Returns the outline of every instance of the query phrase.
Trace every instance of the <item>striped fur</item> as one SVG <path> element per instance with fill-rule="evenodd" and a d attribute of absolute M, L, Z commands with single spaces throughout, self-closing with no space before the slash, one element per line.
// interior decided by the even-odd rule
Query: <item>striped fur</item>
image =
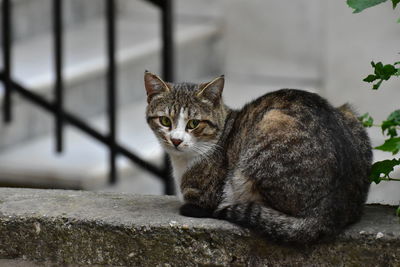
<path fill-rule="evenodd" d="M 239 110 L 232 110 L 223 103 L 221 96 L 224 84 L 222 76 L 209 83 L 199 84 L 186 83 L 168 84 L 166 89 L 151 73 L 146 73 L 146 89 L 150 99 L 146 114 L 149 125 L 171 158 L 178 190 L 184 202 L 181 214 L 194 217 L 213 217 L 230 221 L 261 233 L 268 239 L 280 242 L 295 243 L 312 243 L 324 237 L 333 237 L 349 224 L 359 220 L 369 189 L 368 175 L 370 170 L 372 156 L 369 138 L 348 104 L 336 109 L 318 95 L 300 90 L 284 89 L 267 94 L 249 103 Z M 183 125 L 192 119 L 202 121 L 196 129 L 190 130 L 181 128 L 182 148 L 173 146 L 170 140 L 179 125 Z M 171 128 L 167 129 L 158 122 L 158 116 L 169 116 L 173 122 Z"/>

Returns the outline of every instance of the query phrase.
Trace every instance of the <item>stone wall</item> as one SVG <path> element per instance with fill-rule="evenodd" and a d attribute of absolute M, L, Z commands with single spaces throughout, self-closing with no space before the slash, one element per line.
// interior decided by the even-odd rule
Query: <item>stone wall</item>
<path fill-rule="evenodd" d="M 28 266 L 60 264 L 77 265 L 150 266 L 262 266 L 273 265 L 300 266 L 304 265 L 323 266 L 351 265 L 356 266 L 398 266 L 400 262 L 400 227 L 399 218 L 394 216 L 394 207 L 368 206 L 362 220 L 348 229 L 334 241 L 316 245 L 311 247 L 292 247 L 276 245 L 260 238 L 248 231 L 224 221 L 183 217 L 178 214 L 179 202 L 175 197 L 159 196 L 143 196 L 124 194 L 53 190 L 40 190 L 0 188 L 0 264 L 20 266 Z"/>

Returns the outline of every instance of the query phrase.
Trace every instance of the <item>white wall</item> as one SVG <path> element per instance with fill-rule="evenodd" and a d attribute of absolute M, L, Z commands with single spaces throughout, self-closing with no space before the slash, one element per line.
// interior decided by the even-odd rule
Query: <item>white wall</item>
<path fill-rule="evenodd" d="M 287 78 L 318 79 L 320 75 L 321 37 L 320 14 L 319 15 L 320 5 L 318 0 L 281 1 L 277 0 L 251 0 L 247 1 L 235 0 L 226 0 L 224 4 L 223 13 L 226 19 L 226 42 L 227 72 L 240 76 L 263 77 Z"/>
<path fill-rule="evenodd" d="M 324 83 L 324 93 L 334 104 L 338 104 L 349 101 L 355 104 L 361 113 L 368 112 L 379 121 L 386 118 L 390 112 L 400 108 L 400 79 L 396 78 L 383 83 L 378 91 L 371 90 L 371 85 L 361 81 L 366 75 L 372 73 L 371 60 L 392 63 L 400 60 L 400 24 L 396 24 L 399 12 L 393 11 L 389 2 L 364 11 L 358 14 L 352 14 L 347 6 L 340 1 L 324 1 L 324 7 L 326 11 L 326 46 L 323 60 L 325 68 L 323 79 Z M 378 185 L 373 184 L 370 193 L 369 202 L 376 203 L 398 204 L 400 200 L 400 182 L 383 182 Z M 382 135 L 378 129 L 368 131 L 374 145 L 379 145 L 383 142 Z M 374 151 L 375 160 L 381 160 L 394 157 L 389 153 Z M 394 177 L 400 177 L 400 171 L 398 167 Z"/>

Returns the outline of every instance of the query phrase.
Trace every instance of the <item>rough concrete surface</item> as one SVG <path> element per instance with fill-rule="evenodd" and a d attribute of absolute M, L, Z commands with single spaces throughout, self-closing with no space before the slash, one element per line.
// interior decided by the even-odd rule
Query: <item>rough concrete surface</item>
<path fill-rule="evenodd" d="M 178 214 L 179 202 L 175 197 L 161 196 L 143 196 L 130 194 L 55 190 L 43 190 L 0 188 L 0 266 L 84 266 L 88 265 L 127 266 L 305 266 L 400 266 L 400 225 L 399 218 L 394 216 L 394 207 L 368 206 L 362 221 L 350 227 L 337 240 L 323 243 L 309 247 L 293 247 L 274 244 L 260 238 L 248 231 L 226 222 L 212 219 L 199 219 L 183 217 Z"/>

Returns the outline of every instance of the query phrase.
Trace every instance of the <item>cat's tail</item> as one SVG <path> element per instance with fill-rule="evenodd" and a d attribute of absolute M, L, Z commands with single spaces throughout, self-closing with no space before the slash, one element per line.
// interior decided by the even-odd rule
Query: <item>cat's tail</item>
<path fill-rule="evenodd" d="M 244 227 L 249 228 L 263 235 L 268 239 L 276 242 L 298 244 L 310 244 L 323 237 L 331 235 L 330 231 L 331 227 L 326 227 L 322 221 L 316 218 L 302 218 L 294 217 L 265 206 L 252 202 L 248 203 L 241 203 L 227 206 L 214 212 L 214 216 L 217 218 L 226 220 Z"/>

